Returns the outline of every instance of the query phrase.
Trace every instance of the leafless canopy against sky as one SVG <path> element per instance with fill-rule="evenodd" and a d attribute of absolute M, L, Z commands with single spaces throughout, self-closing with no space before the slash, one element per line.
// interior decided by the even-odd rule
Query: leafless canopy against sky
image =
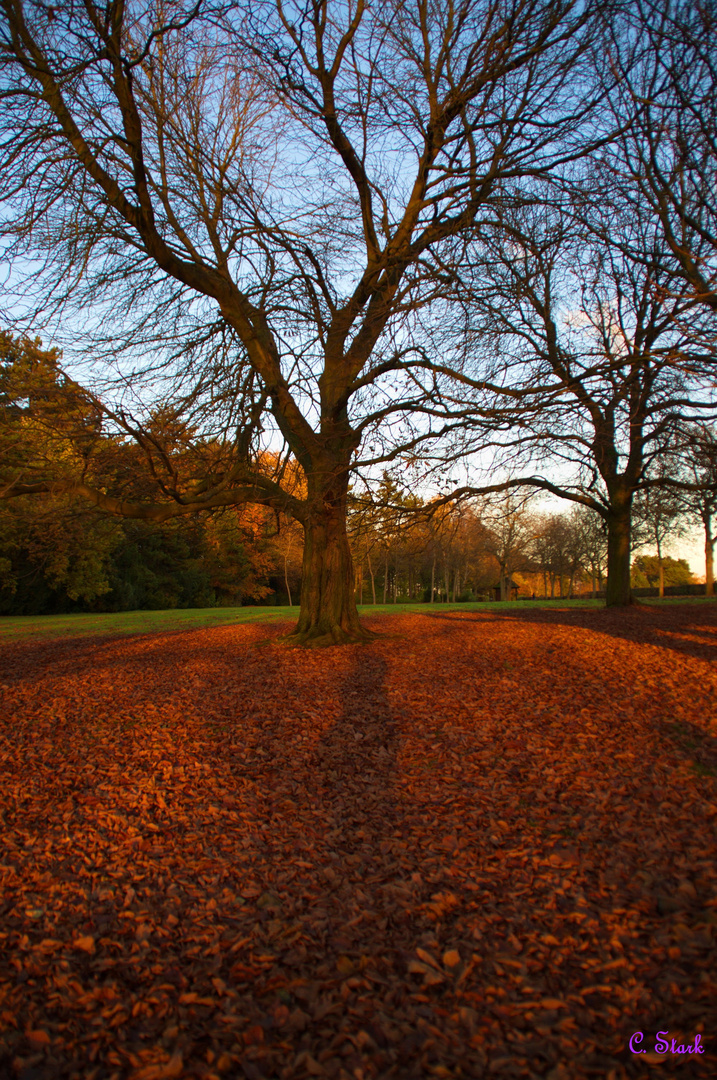
<path fill-rule="evenodd" d="M 465 267 L 486 256 L 484 240 L 517 212 L 542 200 L 575 209 L 576 186 L 645 106 L 623 86 L 645 57 L 637 47 L 652 31 L 659 5 L 563 0 L 489 0 L 279 3 L 257 0 L 227 5 L 140 2 L 49 6 L 31 0 L 3 0 L 0 34 L 3 223 L 8 253 L 18 272 L 33 267 L 23 287 L 26 313 L 65 341 L 119 365 L 119 385 L 103 399 L 113 425 L 139 440 L 158 478 L 160 503 L 148 508 L 85 483 L 76 489 L 107 511 L 164 516 L 254 499 L 301 520 L 307 538 L 300 633 L 358 637 L 345 528 L 346 491 L 357 461 L 380 463 L 461 441 L 467 424 L 481 430 L 488 445 L 517 418 L 519 432 L 535 404 L 512 379 L 504 354 L 454 346 L 435 355 L 444 330 L 463 325 L 471 298 L 460 291 Z M 202 440 L 180 467 L 163 444 L 168 422 L 173 435 Z M 283 483 L 289 455 L 300 463 L 308 485 L 305 499 Z M 279 438 L 283 446 L 271 473 L 259 451 Z"/>

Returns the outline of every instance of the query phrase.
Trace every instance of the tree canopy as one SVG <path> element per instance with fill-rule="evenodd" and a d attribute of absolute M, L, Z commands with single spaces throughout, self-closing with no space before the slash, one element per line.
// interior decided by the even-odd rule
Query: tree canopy
<path fill-rule="evenodd" d="M 507 427 L 523 431 L 539 400 L 562 405 L 575 388 L 574 376 L 554 366 L 549 382 L 490 363 L 476 369 L 458 332 L 474 300 L 472 268 L 499 253 L 499 267 L 516 252 L 515 223 L 542 205 L 578 221 L 583 178 L 611 168 L 646 109 L 625 79 L 643 68 L 664 13 L 683 10 L 667 1 L 633 8 L 605 0 L 476 0 L 288 3 L 260 0 L 224 5 L 146 0 L 48 7 L 37 0 L 2 0 L 0 161 L 3 231 L 28 320 L 60 328 L 99 364 L 86 405 L 111 432 L 134 439 L 149 483 L 132 499 L 79 468 L 70 476 L 19 475 L 3 490 L 6 497 L 70 489 L 111 514 L 160 521 L 206 509 L 252 502 L 293 517 L 305 531 L 301 613 L 295 641 L 361 640 L 346 527 L 347 495 L 351 473 L 440 451 L 449 456 L 475 444 L 463 434 L 468 423 L 487 446 Z M 624 602 L 625 574 L 613 565 L 614 602 Z M 674 250 L 671 255 L 694 298 L 695 283 Z M 664 284 L 652 277 L 649 303 L 656 304 Z M 533 269 L 510 290 L 536 287 Z M 622 257 L 633 265 L 643 257 L 628 245 Z M 675 94 L 677 84 L 667 78 L 659 93 Z M 639 197 L 650 215 L 657 212 L 647 195 Z M 694 84 L 703 95 L 709 70 Z M 680 293 L 663 317 L 673 319 Z"/>

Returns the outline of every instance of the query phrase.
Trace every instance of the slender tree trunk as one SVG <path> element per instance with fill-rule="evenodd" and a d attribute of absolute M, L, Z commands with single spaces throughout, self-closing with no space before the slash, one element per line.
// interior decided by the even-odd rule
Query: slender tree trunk
<path fill-rule="evenodd" d="M 714 596 L 714 555 L 715 537 L 713 537 L 711 530 L 711 514 L 706 514 L 704 518 L 705 536 L 705 596 Z"/>
<path fill-rule="evenodd" d="M 606 606 L 611 607 L 629 606 L 632 602 L 630 578 L 631 534 L 631 497 L 624 494 L 613 502 L 613 507 L 607 519 L 608 529 L 607 545 L 608 549 L 607 583 L 606 592 Z"/>
<path fill-rule="evenodd" d="M 659 598 L 664 598 L 664 566 L 660 541 L 658 538 L 657 545 L 658 569 L 658 590 Z"/>
<path fill-rule="evenodd" d="M 432 564 L 431 575 L 431 589 L 430 602 L 434 604 L 435 598 L 435 578 L 436 560 L 434 555 Z"/>
<path fill-rule="evenodd" d="M 370 552 L 367 551 L 368 568 L 371 580 L 372 596 L 372 604 L 376 606 L 376 599 L 375 576 L 372 567 Z"/>
<path fill-rule="evenodd" d="M 284 560 L 284 568 L 285 582 L 287 593 L 289 606 L 292 606 L 292 601 L 291 592 L 288 579 L 288 571 L 287 567 L 288 561 L 288 548 L 285 553 Z"/>
<path fill-rule="evenodd" d="M 388 550 L 386 554 L 384 573 L 383 603 L 384 605 L 387 603 L 388 589 Z"/>
<path fill-rule="evenodd" d="M 299 620 L 295 631 L 285 639 L 290 644 L 327 645 L 362 641 L 373 636 L 371 632 L 363 629 L 360 623 L 355 599 L 353 566 L 346 528 L 346 503 L 348 476 L 348 471 L 341 481 L 335 478 L 331 487 L 314 493 L 308 515 L 303 523 L 305 536 Z"/>

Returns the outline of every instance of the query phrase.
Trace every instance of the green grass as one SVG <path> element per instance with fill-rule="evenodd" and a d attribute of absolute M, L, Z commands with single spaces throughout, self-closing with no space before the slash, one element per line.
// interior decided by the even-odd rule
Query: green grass
<path fill-rule="evenodd" d="M 26 640 L 97 635 L 122 635 L 185 630 L 244 623 L 298 619 L 298 606 L 250 607 L 167 610 L 157 611 L 132 611 L 116 613 L 48 615 L 38 616 L 0 616 L 0 641 Z M 497 611 L 507 615 L 520 611 L 543 608 L 554 609 L 592 608 L 598 609 L 604 606 L 604 601 L 588 599 L 555 599 L 551 600 L 524 600 L 505 602 L 479 602 L 455 604 L 408 603 L 367 605 L 359 605 L 361 615 L 412 613 L 426 613 L 436 615 L 449 612 Z M 672 597 L 661 600 L 652 597 L 641 602 L 653 605 L 684 603 L 716 603 L 716 598 L 692 597 Z"/>
<path fill-rule="evenodd" d="M 237 608 L 180 609 L 150 611 L 131 611 L 115 613 L 47 615 L 41 616 L 12 616 L 0 617 L 0 641 L 9 640 L 98 635 L 121 635 L 194 629 L 232 624 L 292 618 L 298 617 L 298 607 L 241 607 Z"/>
<path fill-rule="evenodd" d="M 359 613 L 366 614 L 421 613 L 430 613 L 437 614 L 448 611 L 503 611 L 508 614 L 517 611 L 544 608 L 604 608 L 604 601 L 587 598 L 567 600 L 569 599 L 556 599 L 550 600 L 541 599 L 533 600 L 474 602 L 449 604 L 441 603 L 396 603 L 369 605 L 359 605 Z"/>
<path fill-rule="evenodd" d="M 641 603 L 660 606 L 664 605 L 683 604 L 707 604 L 717 602 L 717 597 L 693 596 L 669 596 L 661 599 L 657 597 L 651 597 L 639 598 Z"/>

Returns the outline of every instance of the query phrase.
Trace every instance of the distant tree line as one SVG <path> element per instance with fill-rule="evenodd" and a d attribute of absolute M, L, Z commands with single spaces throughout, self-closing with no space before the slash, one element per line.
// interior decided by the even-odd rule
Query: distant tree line
<path fill-rule="evenodd" d="M 66 495 L 0 506 L 0 615 L 295 603 L 300 593 L 302 539 L 292 522 L 255 507 L 229 508 L 213 516 L 199 514 L 160 524 L 140 520 L 110 519 Z M 440 514 L 425 515 L 421 499 L 401 497 L 394 481 L 387 474 L 376 491 L 394 502 L 364 507 L 356 501 L 348 512 L 357 604 L 466 602 L 510 598 L 512 584 L 518 585 L 520 596 L 553 597 L 596 596 L 605 586 L 607 543 L 599 516 L 581 507 L 565 513 L 535 510 L 533 503 L 511 497 L 446 506 Z M 639 555 L 632 564 L 632 587 L 670 588 L 694 581 L 687 562 L 664 555 Z"/>
<path fill-rule="evenodd" d="M 599 515 L 584 506 L 561 512 L 541 510 L 535 500 L 505 494 L 457 505 L 447 503 L 440 513 L 426 513 L 431 509 L 414 496 L 401 496 L 397 485 L 387 473 L 368 507 L 354 507 L 349 517 L 356 578 L 356 594 L 358 603 L 431 602 L 438 603 L 510 598 L 511 584 L 518 585 L 520 595 L 553 598 L 604 595 L 607 571 L 607 531 Z M 686 561 L 665 555 L 666 544 L 682 535 L 689 520 L 688 507 L 683 507 L 662 526 L 660 554 L 637 556 L 632 562 L 631 581 L 634 588 L 659 588 L 691 584 L 694 578 Z M 651 545 L 655 527 L 652 502 L 638 507 L 636 545 Z"/>
<path fill-rule="evenodd" d="M 57 485 L 37 498 L 0 501 L 0 614 L 32 614 L 78 610 L 115 610 L 297 602 L 302 584 L 303 531 L 291 517 L 258 504 L 244 503 L 162 521 L 124 515 L 109 516 L 64 485 L 66 475 L 78 474 L 100 489 L 112 487 L 121 499 L 138 499 L 149 484 L 137 441 L 112 431 L 86 391 L 62 372 L 58 353 L 31 341 L 0 334 L 0 480 L 11 483 L 18 474 L 31 487 L 34 473 L 55 477 Z M 603 517 L 582 504 L 562 513 L 540 510 L 535 498 L 508 491 L 439 504 L 406 489 L 396 473 L 387 472 L 369 487 L 349 494 L 348 519 L 356 603 L 449 602 L 510 597 L 514 583 L 524 595 L 559 597 L 599 593 L 605 586 L 607 569 L 607 531 Z M 671 475 L 688 475 L 696 484 L 687 490 L 654 487 L 635 500 L 633 545 L 657 550 L 655 556 L 642 556 L 633 563 L 632 586 L 659 588 L 691 581 L 689 567 L 666 556 L 666 548 L 691 522 L 704 525 L 708 554 L 712 549 L 711 516 L 715 500 L 715 440 L 708 427 L 694 429 L 660 464 Z M 167 443 L 177 420 L 158 410 L 153 423 Z M 304 481 L 299 469 L 285 465 L 284 485 L 300 492 Z M 276 459 L 266 454 L 266 471 L 276 469 Z M 214 451 L 210 439 L 201 448 L 208 459 Z"/>
<path fill-rule="evenodd" d="M 160 525 L 144 521 L 110 520 L 65 498 L 31 506 L 33 513 L 0 510 L 0 614 L 39 614 L 78 611 L 108 611 L 229 606 L 263 602 L 284 603 L 299 596 L 301 549 L 296 543 L 285 557 L 286 536 L 276 532 L 276 523 L 267 514 L 232 509 L 212 518 L 204 515 Z"/>

